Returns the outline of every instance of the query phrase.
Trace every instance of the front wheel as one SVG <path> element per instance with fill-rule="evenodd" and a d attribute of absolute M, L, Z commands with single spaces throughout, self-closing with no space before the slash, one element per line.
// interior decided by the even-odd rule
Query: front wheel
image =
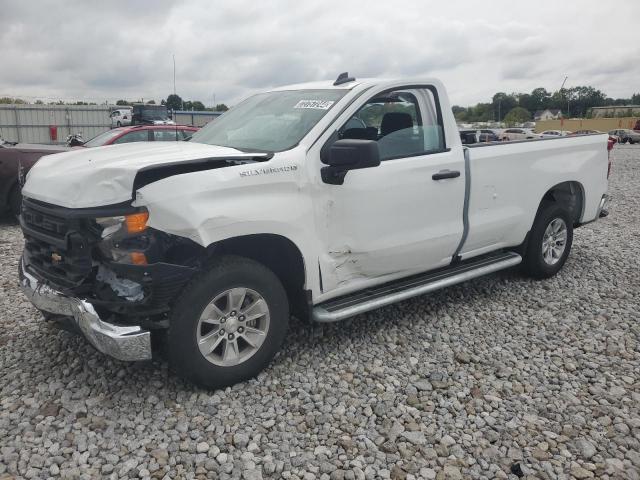
<path fill-rule="evenodd" d="M 526 274 L 534 278 L 541 279 L 548 278 L 556 274 L 563 266 L 570 252 L 573 238 L 573 224 L 568 211 L 554 203 L 547 203 L 542 205 L 536 217 L 528 240 L 523 262 L 523 269 Z"/>
<path fill-rule="evenodd" d="M 222 388 L 254 377 L 268 365 L 281 346 L 287 331 L 289 316 L 289 307 L 285 290 L 276 275 L 260 263 L 239 256 L 225 256 L 213 264 L 209 271 L 191 282 L 174 306 L 167 335 L 167 344 L 170 364 L 177 373 L 199 385 L 211 388 Z"/>

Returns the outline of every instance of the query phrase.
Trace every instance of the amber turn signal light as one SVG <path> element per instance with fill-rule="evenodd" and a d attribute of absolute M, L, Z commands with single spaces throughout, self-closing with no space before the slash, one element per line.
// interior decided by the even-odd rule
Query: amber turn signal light
<path fill-rule="evenodd" d="M 139 213 L 131 214 L 125 216 L 125 220 L 127 228 L 127 232 L 131 234 L 143 232 L 147 227 L 146 223 L 147 223 L 149 216 L 148 212 L 141 212 Z"/>
<path fill-rule="evenodd" d="M 144 253 L 140 252 L 131 252 L 130 255 L 131 259 L 131 263 L 135 265 L 147 265 L 148 263 L 147 259 Z"/>

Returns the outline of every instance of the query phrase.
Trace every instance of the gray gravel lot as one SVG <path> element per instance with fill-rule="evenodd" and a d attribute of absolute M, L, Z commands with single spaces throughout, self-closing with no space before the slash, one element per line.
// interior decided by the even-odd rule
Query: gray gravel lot
<path fill-rule="evenodd" d="M 200 390 L 175 378 L 162 362 L 130 364 L 116 362 L 92 350 L 82 339 L 47 326 L 18 290 L 16 270 L 22 242 L 18 227 L 0 224 L 0 478 L 150 478 L 426 479 L 497 478 L 640 478 L 640 240 L 640 147 L 620 146 L 616 148 L 610 217 L 577 230 L 572 254 L 564 270 L 552 280 L 537 282 L 506 272 L 383 309 L 340 324 L 310 327 L 294 322 L 284 350 L 259 378 L 217 393 Z"/>

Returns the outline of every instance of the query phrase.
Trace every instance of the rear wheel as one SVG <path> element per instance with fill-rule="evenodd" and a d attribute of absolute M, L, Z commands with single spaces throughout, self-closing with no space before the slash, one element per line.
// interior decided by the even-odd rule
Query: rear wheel
<path fill-rule="evenodd" d="M 573 238 L 573 226 L 570 213 L 565 209 L 554 203 L 545 203 L 541 207 L 537 215 L 528 240 L 523 263 L 523 269 L 525 273 L 534 278 L 543 279 L 555 275 L 563 266 L 570 252 Z"/>
<path fill-rule="evenodd" d="M 212 388 L 222 388 L 252 378 L 265 368 L 277 352 L 284 339 L 287 330 L 289 315 L 289 307 L 285 290 L 275 274 L 258 262 L 238 256 L 225 256 L 214 264 L 209 271 L 194 281 L 187 287 L 174 307 L 167 336 L 167 344 L 170 363 L 177 373 L 199 385 Z"/>

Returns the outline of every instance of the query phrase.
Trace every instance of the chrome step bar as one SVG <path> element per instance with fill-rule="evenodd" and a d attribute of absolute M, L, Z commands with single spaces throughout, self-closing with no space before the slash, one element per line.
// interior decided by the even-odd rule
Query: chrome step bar
<path fill-rule="evenodd" d="M 517 265 L 522 262 L 522 257 L 514 252 L 505 252 L 484 257 L 480 259 L 474 259 L 449 267 L 392 282 L 324 302 L 314 307 L 312 311 L 312 319 L 317 322 L 325 323 L 339 321 L 375 309 L 450 286 L 475 278 Z"/>

